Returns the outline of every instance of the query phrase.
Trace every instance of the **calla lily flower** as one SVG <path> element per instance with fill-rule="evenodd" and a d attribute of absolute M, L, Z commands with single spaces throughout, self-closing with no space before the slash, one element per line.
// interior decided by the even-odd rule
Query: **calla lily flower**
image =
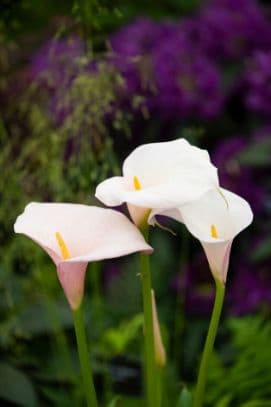
<path fill-rule="evenodd" d="M 151 209 L 169 209 L 174 208 L 195 200 L 208 190 L 218 187 L 219 183 L 217 173 L 217 169 L 211 164 L 208 152 L 191 145 L 184 139 L 177 139 L 177 140 L 166 142 L 145 144 L 138 147 L 125 159 L 123 166 L 123 175 L 110 178 L 99 184 L 96 190 L 96 197 L 106 205 L 111 206 L 116 206 L 126 202 L 128 206 L 131 216 L 136 224 L 139 224 Z"/>
<path fill-rule="evenodd" d="M 230 254 L 232 242 L 235 237 L 253 221 L 253 215 L 250 206 L 246 200 L 235 194 L 222 188 L 209 191 L 198 200 L 183 206 L 178 210 L 170 211 L 165 211 L 161 214 L 172 218 L 185 224 L 190 233 L 200 241 L 206 254 L 211 271 L 216 279 L 225 284 L 227 275 Z"/>
<path fill-rule="evenodd" d="M 70 305 L 73 310 L 77 309 L 80 305 L 83 297 L 85 274 L 88 262 L 124 256 L 137 251 L 152 252 L 152 248 L 147 244 L 138 229 L 122 214 L 114 210 L 77 204 L 59 203 L 29 203 L 23 213 L 18 217 L 14 226 L 15 232 L 24 234 L 40 245 L 48 254 L 56 265 L 58 277 Z"/>

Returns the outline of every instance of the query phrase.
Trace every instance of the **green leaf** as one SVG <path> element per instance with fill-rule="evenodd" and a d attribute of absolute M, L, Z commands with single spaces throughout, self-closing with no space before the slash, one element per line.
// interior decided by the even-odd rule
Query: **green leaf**
<path fill-rule="evenodd" d="M 78 406 L 83 405 L 82 403 L 82 399 L 80 396 L 80 394 L 76 395 L 75 392 L 71 392 L 63 391 L 64 390 L 62 387 L 61 392 L 59 386 L 57 387 L 42 386 L 39 390 L 40 390 L 47 403 L 46 405 L 57 406 Z"/>
<path fill-rule="evenodd" d="M 255 167 L 262 167 L 270 164 L 271 142 L 269 138 L 267 139 L 256 143 L 247 149 L 243 151 L 238 155 L 238 159 L 239 159 L 241 164 L 243 164 Z"/>
<path fill-rule="evenodd" d="M 178 400 L 177 405 L 176 407 L 191 407 L 192 405 L 192 396 L 190 392 L 188 391 L 186 387 L 184 387 L 181 392 L 180 396 Z"/>
<path fill-rule="evenodd" d="M 226 343 L 223 348 L 224 355 L 222 359 L 215 353 L 211 361 L 208 376 L 208 382 L 206 394 L 206 404 L 213 406 L 217 404 L 221 399 L 221 395 L 231 395 L 235 405 L 245 407 L 256 407 L 271 406 L 271 373 L 270 369 L 271 363 L 270 345 L 271 329 L 271 323 L 262 317 L 256 316 L 250 317 L 232 318 L 227 321 L 227 325 L 231 334 L 231 352 L 225 352 L 226 348 Z"/>
<path fill-rule="evenodd" d="M 140 313 L 133 318 L 129 321 L 121 323 L 118 327 L 108 329 L 102 338 L 102 347 L 104 348 L 104 352 L 110 352 L 110 354 L 116 354 L 123 353 L 126 349 L 128 347 L 129 343 L 133 341 L 136 337 L 143 324 L 143 315 Z"/>
<path fill-rule="evenodd" d="M 16 368 L 15 368 L 8 364 L 4 363 L 0 363 L 0 378 L 1 376 L 0 385 L 0 399 L 13 403 L 19 406 L 34 407 L 38 405 L 37 397 L 33 386 L 31 382 L 27 376 L 23 372 Z"/>
<path fill-rule="evenodd" d="M 271 405 L 271 400 L 251 400 L 247 402 L 242 404 L 240 407 L 270 407 Z"/>
<path fill-rule="evenodd" d="M 226 395 L 217 402 L 216 407 L 227 407 L 229 406 L 232 399 L 232 395 Z"/>
<path fill-rule="evenodd" d="M 107 407 L 117 407 L 118 403 L 121 399 L 121 397 L 119 396 L 115 396 L 117 397 L 113 397 L 115 398 L 109 403 Z"/>

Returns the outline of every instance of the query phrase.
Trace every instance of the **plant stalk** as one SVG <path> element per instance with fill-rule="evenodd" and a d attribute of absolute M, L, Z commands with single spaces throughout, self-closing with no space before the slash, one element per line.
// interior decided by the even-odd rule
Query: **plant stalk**
<path fill-rule="evenodd" d="M 225 291 L 225 285 L 219 281 L 215 279 L 216 287 L 216 293 L 214 306 L 208 331 L 201 360 L 197 382 L 195 394 L 194 398 L 193 407 L 202 407 L 204 399 L 204 395 L 207 376 L 207 372 L 208 366 L 213 349 L 214 343 L 216 337 L 217 331 L 222 309 L 224 299 Z"/>
<path fill-rule="evenodd" d="M 157 380 L 157 373 L 155 359 L 154 337 L 153 320 L 152 304 L 151 283 L 151 276 L 149 256 L 145 254 L 141 253 L 140 255 L 143 298 L 144 324 L 145 346 L 145 362 L 146 380 L 147 402 L 147 407 L 159 407 L 158 395 Z M 148 227 L 146 227 L 143 232 L 146 240 L 148 241 Z"/>
<path fill-rule="evenodd" d="M 86 400 L 88 407 L 98 407 L 98 403 L 93 380 L 91 369 L 90 359 L 88 349 L 84 324 L 82 310 L 82 304 L 75 310 L 73 310 L 73 318 L 75 331 L 76 335 L 78 352 L 83 380 L 84 387 Z"/>

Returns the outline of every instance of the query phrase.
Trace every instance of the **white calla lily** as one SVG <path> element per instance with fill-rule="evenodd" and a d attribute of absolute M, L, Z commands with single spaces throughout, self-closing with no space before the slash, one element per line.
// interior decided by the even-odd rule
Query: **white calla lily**
<path fill-rule="evenodd" d="M 83 296 L 85 274 L 88 262 L 118 257 L 139 251 L 152 252 L 152 248 L 147 244 L 138 229 L 122 214 L 114 210 L 77 204 L 61 203 L 29 203 L 23 213 L 18 217 L 14 226 L 15 232 L 24 234 L 36 242 L 45 250 L 55 263 L 59 280 L 63 288 L 71 308 L 75 309 L 79 307 Z"/>
<path fill-rule="evenodd" d="M 125 160 L 123 166 L 123 176 L 114 177 L 106 180 L 99 184 L 96 190 L 96 197 L 106 205 L 111 206 L 115 206 L 126 202 L 134 221 L 138 224 L 140 219 L 147 213 L 142 208 L 147 210 L 154 209 L 171 209 L 189 202 L 193 201 L 198 198 L 208 190 L 218 187 L 217 169 L 211 164 L 208 152 L 191 145 L 184 139 L 178 139 L 173 141 L 147 144 L 137 147 Z M 141 208 L 140 217 L 136 211 L 137 207 Z"/>
<path fill-rule="evenodd" d="M 183 206 L 176 211 L 165 211 L 161 214 L 172 218 L 185 224 L 190 233 L 200 241 L 204 249 L 212 272 L 215 278 L 224 283 L 226 282 L 230 254 L 232 242 L 235 237 L 253 221 L 253 215 L 250 206 L 246 200 L 235 194 L 222 188 L 209 191 L 198 200 Z M 153 223 L 153 217 L 157 212 L 151 215 L 150 223 Z"/>

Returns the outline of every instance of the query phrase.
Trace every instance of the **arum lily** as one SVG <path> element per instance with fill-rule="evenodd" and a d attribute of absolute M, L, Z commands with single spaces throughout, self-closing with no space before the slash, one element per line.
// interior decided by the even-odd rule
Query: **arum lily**
<path fill-rule="evenodd" d="M 206 254 L 210 268 L 215 279 L 225 284 L 226 280 L 232 243 L 233 239 L 252 222 L 253 216 L 250 206 L 246 200 L 235 194 L 222 188 L 209 191 L 198 200 L 182 206 L 181 208 L 170 211 L 164 211 L 159 213 L 171 217 L 185 224 L 190 233 L 200 241 Z M 149 220 L 153 224 L 153 218 Z"/>
<path fill-rule="evenodd" d="M 156 209 L 160 208 L 169 209 L 177 207 L 199 198 L 207 190 L 218 187 L 217 169 L 211 164 L 208 152 L 191 145 L 184 139 L 177 139 L 177 140 L 166 142 L 145 144 L 138 147 L 125 159 L 123 166 L 123 175 L 110 178 L 99 184 L 96 190 L 96 197 L 106 205 L 111 206 L 116 206 L 126 202 L 130 211 L 132 217 L 136 224 L 140 223 L 148 213 L 148 209 Z"/>
<path fill-rule="evenodd" d="M 204 393 L 209 359 L 212 352 L 223 304 L 230 253 L 233 239 L 252 222 L 253 216 L 251 209 L 247 201 L 235 194 L 222 188 L 209 191 L 198 200 L 182 206 L 181 208 L 170 212 L 164 211 L 163 214 L 171 217 L 184 223 L 193 236 L 200 240 L 207 257 L 216 285 L 216 297 L 209 328 L 202 356 L 194 399 L 194 407 L 201 407 L 203 404 Z"/>
<path fill-rule="evenodd" d="M 122 214 L 113 210 L 76 204 L 60 203 L 30 203 L 16 221 L 14 227 L 15 233 L 21 233 L 29 237 L 41 246 L 48 254 L 56 265 L 58 277 L 73 313 L 78 349 L 88 406 L 97 407 L 97 401 L 89 363 L 89 359 L 82 314 L 80 305 L 83 297 L 85 274 L 88 262 L 118 257 L 139 251 L 148 253 L 153 250 L 146 242 L 136 227 Z"/>
<path fill-rule="evenodd" d="M 80 304 L 83 296 L 85 273 L 88 262 L 118 257 L 139 251 L 152 252 L 151 247 L 145 242 L 143 237 L 134 225 L 121 213 L 108 209 L 85 205 L 62 203 L 30 203 L 18 218 L 14 226 L 15 233 L 21 233 L 29 237 L 41 246 L 49 255 L 55 263 L 59 280 L 63 288 L 71 308 L 76 309 Z"/>

